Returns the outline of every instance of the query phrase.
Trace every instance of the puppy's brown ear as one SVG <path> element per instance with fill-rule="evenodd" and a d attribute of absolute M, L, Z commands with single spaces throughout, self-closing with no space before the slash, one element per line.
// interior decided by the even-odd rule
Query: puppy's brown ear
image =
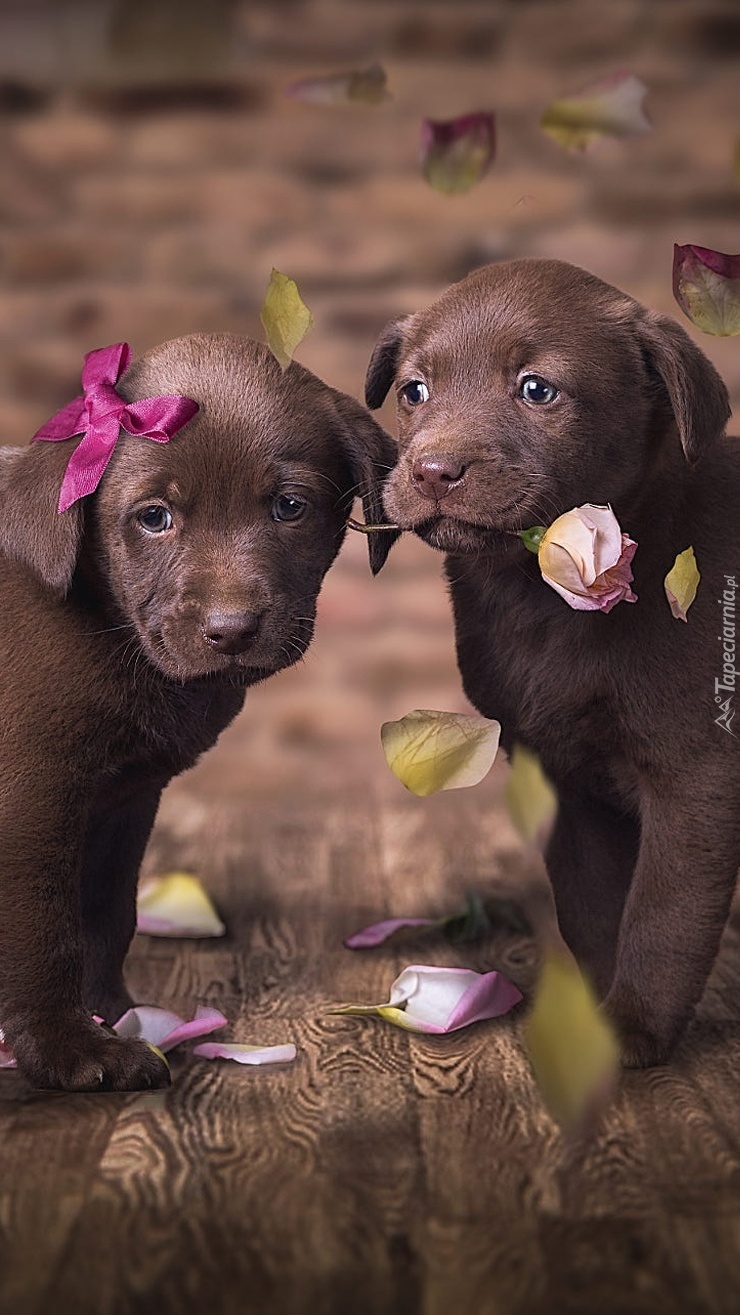
<path fill-rule="evenodd" d="M 397 447 L 394 441 L 358 402 L 346 395 L 336 393 L 337 408 L 344 422 L 345 434 L 345 449 L 353 482 L 353 491 L 361 497 L 365 520 L 368 525 L 388 524 L 382 501 L 382 487 L 397 458 Z M 394 542 L 399 536 L 400 530 L 390 529 L 367 534 L 369 558 L 373 576 L 380 571 Z"/>
<path fill-rule="evenodd" d="M 699 460 L 713 441 L 720 437 L 730 416 L 730 407 L 727 389 L 713 365 L 682 328 L 670 318 L 649 313 L 640 326 L 642 340 L 650 362 L 662 380 L 669 398 L 686 458 L 692 465 Z"/>
<path fill-rule="evenodd" d="M 73 444 L 66 442 L 38 442 L 24 448 L 0 448 L 0 549 L 10 557 L 26 564 L 60 597 L 68 593 L 77 560 L 82 534 L 83 516 L 80 501 L 60 515 L 57 510 L 61 483 Z"/>
<path fill-rule="evenodd" d="M 365 398 L 367 406 L 373 410 L 381 406 L 394 380 L 401 346 L 403 342 L 405 331 L 412 317 L 403 316 L 390 321 L 384 328 L 374 348 L 367 371 L 365 386 Z"/>

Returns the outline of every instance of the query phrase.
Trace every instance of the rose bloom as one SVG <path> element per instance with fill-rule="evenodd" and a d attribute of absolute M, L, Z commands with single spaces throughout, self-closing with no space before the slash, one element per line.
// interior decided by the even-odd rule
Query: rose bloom
<path fill-rule="evenodd" d="M 624 534 L 611 508 L 586 504 L 562 515 L 548 527 L 539 546 L 538 559 L 543 578 L 552 587 L 576 610 L 599 610 L 607 613 L 620 601 L 637 602 L 636 596 L 630 587 L 633 577 L 630 565 L 638 544 Z"/>

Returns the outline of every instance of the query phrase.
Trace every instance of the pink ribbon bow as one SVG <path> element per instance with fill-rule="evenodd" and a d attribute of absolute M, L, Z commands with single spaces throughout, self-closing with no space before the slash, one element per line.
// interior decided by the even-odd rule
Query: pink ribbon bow
<path fill-rule="evenodd" d="M 115 385 L 129 365 L 132 353 L 127 343 L 120 343 L 86 353 L 82 374 L 83 395 L 68 404 L 34 434 L 32 440 L 61 441 L 81 433 L 84 437 L 70 457 L 61 487 L 58 509 L 60 514 L 76 501 L 94 492 L 107 466 L 122 428 L 129 434 L 165 443 L 197 413 L 199 406 L 195 401 L 180 395 L 154 397 L 128 403 L 116 392 Z"/>

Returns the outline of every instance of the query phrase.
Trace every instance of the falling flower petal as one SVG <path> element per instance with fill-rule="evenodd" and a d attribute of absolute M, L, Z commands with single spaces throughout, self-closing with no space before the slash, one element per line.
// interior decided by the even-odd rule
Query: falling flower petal
<path fill-rule="evenodd" d="M 394 939 L 419 937 L 436 931 L 452 944 L 470 943 L 482 939 L 496 926 L 520 933 L 531 935 L 531 928 L 522 910 L 513 901 L 499 897 L 492 897 L 485 900 L 474 894 L 470 894 L 464 909 L 435 919 L 410 917 L 387 919 L 370 925 L 344 939 L 345 946 L 353 950 L 375 948 Z"/>
<path fill-rule="evenodd" d="M 542 116 L 540 126 L 557 144 L 570 151 L 582 151 L 604 137 L 621 138 L 644 134 L 652 129 L 643 107 L 643 101 L 648 89 L 636 76 L 626 72 L 620 72 L 592 84 L 579 94 L 554 100 Z"/>
<path fill-rule="evenodd" d="M 423 176 L 433 188 L 447 194 L 456 194 L 468 191 L 484 177 L 491 165 L 495 152 L 495 123 L 493 113 L 477 112 L 464 115 L 450 121 L 439 122 L 425 119 L 422 124 L 420 140 L 420 154 Z"/>
<path fill-rule="evenodd" d="M 500 723 L 479 716 L 428 710 L 414 710 L 399 720 L 385 723 L 381 728 L 381 739 L 388 766 L 409 791 L 418 796 L 424 797 L 442 790 L 472 786 L 480 782 L 490 769 L 496 757 L 500 734 Z"/>
<path fill-rule="evenodd" d="M 524 1037 L 532 1067 L 544 1100 L 554 1118 L 565 1128 L 572 1129 L 587 1122 L 608 1095 L 616 1076 L 619 1062 L 619 1045 L 610 1024 L 599 1010 L 592 990 L 581 974 L 574 960 L 551 948 L 546 952 L 532 1010 L 524 1023 Z"/>
<path fill-rule="evenodd" d="M 192 1020 L 186 1021 L 173 1012 L 151 1006 L 136 1006 L 125 1013 L 114 1026 L 114 1030 L 120 1037 L 137 1037 L 149 1042 L 165 1053 L 184 1041 L 206 1035 L 227 1025 L 227 1020 L 219 1010 L 198 1005 Z"/>
<path fill-rule="evenodd" d="M 284 91 L 287 98 L 307 103 L 329 105 L 352 103 L 356 104 L 377 105 L 388 99 L 386 71 L 377 62 L 363 69 L 333 74 L 302 78 L 288 85 Z"/>
<path fill-rule="evenodd" d="M 575 610 L 609 612 L 621 601 L 636 603 L 637 598 L 630 586 L 633 579 L 631 563 L 638 545 L 622 532 L 611 507 L 586 504 L 563 514 L 546 529 L 538 548 L 538 560 L 543 579 Z"/>
<path fill-rule="evenodd" d="M 4 1036 L 0 1029 L 0 1069 L 11 1068 L 15 1068 L 17 1063 L 11 1049 L 4 1044 Z"/>
<path fill-rule="evenodd" d="M 505 787 L 505 801 L 513 824 L 524 841 L 544 848 L 556 816 L 558 804 L 556 792 L 543 771 L 538 756 L 517 742 L 513 748 L 510 760 L 510 768 Z"/>
<path fill-rule="evenodd" d="M 347 948 L 354 949 L 375 948 L 386 941 L 402 929 L 440 926 L 440 920 L 425 918 L 412 918 L 397 918 L 384 920 L 369 926 L 345 938 L 344 943 Z"/>
<path fill-rule="evenodd" d="M 296 349 L 313 325 L 313 317 L 301 298 L 295 281 L 273 268 L 260 317 L 267 339 L 267 344 L 284 371 L 288 367 Z"/>
<path fill-rule="evenodd" d="M 732 336 L 740 333 L 740 255 L 731 255 L 698 246 L 674 244 L 673 289 L 675 298 L 685 315 L 702 331 L 715 336 Z"/>
<path fill-rule="evenodd" d="M 149 935 L 168 937 L 218 937 L 224 935 L 225 927 L 198 878 L 191 874 L 180 872 L 176 872 L 146 880 L 139 890 L 137 910 L 137 931 Z"/>
<path fill-rule="evenodd" d="M 404 970 L 392 985 L 388 1005 L 351 1005 L 331 1010 L 331 1014 L 370 1016 L 376 1015 L 407 1030 L 433 1034 L 443 1034 L 478 1021 L 506 1013 L 523 998 L 521 993 L 509 980 L 496 971 L 480 974 L 468 969 L 413 965 Z"/>
<path fill-rule="evenodd" d="M 294 1044 L 259 1047 L 236 1043 L 217 1043 L 204 1043 L 193 1048 L 192 1054 L 207 1059 L 230 1059 L 245 1065 L 257 1065 L 290 1062 L 296 1059 L 297 1050 Z"/>
<path fill-rule="evenodd" d="M 687 622 L 687 613 L 695 598 L 701 577 L 696 562 L 693 547 L 690 547 L 677 555 L 673 566 L 665 578 L 664 585 L 666 594 L 673 616 Z"/>

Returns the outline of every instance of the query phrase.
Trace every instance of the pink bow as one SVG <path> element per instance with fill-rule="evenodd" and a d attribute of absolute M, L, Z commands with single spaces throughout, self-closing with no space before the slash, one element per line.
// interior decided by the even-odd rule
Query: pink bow
<path fill-rule="evenodd" d="M 32 440 L 61 441 L 81 433 L 84 437 L 70 457 L 61 486 L 58 510 L 61 514 L 76 501 L 94 492 L 107 466 L 122 428 L 129 434 L 165 443 L 197 413 L 199 406 L 195 401 L 180 395 L 154 397 L 128 403 L 116 392 L 115 385 L 127 368 L 131 358 L 131 350 L 125 342 L 86 353 L 82 374 L 83 395 L 68 404 L 37 431 Z"/>

